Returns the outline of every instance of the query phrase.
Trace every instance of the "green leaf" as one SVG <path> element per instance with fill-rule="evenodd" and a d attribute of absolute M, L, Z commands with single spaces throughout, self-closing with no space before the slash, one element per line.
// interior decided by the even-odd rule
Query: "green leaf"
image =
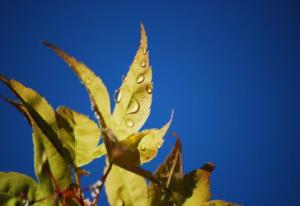
<path fill-rule="evenodd" d="M 6 84 L 17 97 L 21 102 L 30 116 L 35 122 L 38 127 L 42 132 L 39 132 L 38 136 L 40 137 L 44 147 L 49 164 L 50 170 L 53 176 L 57 182 L 61 189 L 65 189 L 71 182 L 71 176 L 66 159 L 70 162 L 72 161 L 67 149 L 63 147 L 56 132 L 58 128 L 56 123 L 55 112 L 45 99 L 32 89 L 26 87 L 20 83 L 15 80 L 9 80 L 2 76 L 0 76 L 0 81 Z M 37 141 L 37 147 L 39 147 L 41 142 Z M 43 162 L 41 158 L 37 158 L 37 161 L 42 161 Z M 42 148 L 35 148 L 40 150 Z"/>
<path fill-rule="evenodd" d="M 82 82 L 86 88 L 89 94 L 91 101 L 94 110 L 98 110 L 99 120 L 101 124 L 104 129 L 110 123 L 111 111 L 109 94 L 106 87 L 101 79 L 95 75 L 95 73 L 84 64 L 78 61 L 56 46 L 48 42 L 44 42 L 45 45 L 51 49 L 69 65 Z"/>
<path fill-rule="evenodd" d="M 127 74 L 123 81 L 122 85 L 117 92 L 116 103 L 115 108 L 113 114 L 113 119 L 116 124 L 116 128 L 113 128 L 116 135 L 119 140 L 123 140 L 131 134 L 136 132 L 143 126 L 149 115 L 152 99 L 152 92 L 153 88 L 152 81 L 152 70 L 149 64 L 149 57 L 147 49 L 147 37 L 143 25 L 141 25 L 141 35 L 140 46 L 133 61 Z"/>
<path fill-rule="evenodd" d="M 6 206 L 10 206 L 20 204 L 23 200 L 25 201 L 30 200 L 28 201 L 33 201 L 38 192 L 37 189 L 38 185 L 32 178 L 22 174 L 14 172 L 10 172 L 6 173 L 4 172 L 0 172 L 0 205 Z"/>
<path fill-rule="evenodd" d="M 97 150 L 97 146 L 99 142 L 101 133 L 99 128 L 95 122 L 88 117 L 66 107 L 59 107 L 56 112 L 58 124 L 60 128 L 59 132 L 63 142 L 71 152 L 75 163 L 79 167 L 85 165 L 91 162 L 95 157 L 94 153 L 100 149 Z"/>
<path fill-rule="evenodd" d="M 106 194 L 109 202 L 111 206 L 125 205 L 128 206 L 137 206 L 146 205 L 147 186 L 144 178 L 124 169 L 121 168 L 115 165 L 113 165 L 111 170 L 106 180 L 105 184 Z"/>

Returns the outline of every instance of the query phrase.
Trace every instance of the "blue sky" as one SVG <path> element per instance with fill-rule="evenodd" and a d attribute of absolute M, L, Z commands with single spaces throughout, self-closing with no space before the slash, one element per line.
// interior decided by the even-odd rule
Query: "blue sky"
<path fill-rule="evenodd" d="M 300 200 L 299 183 L 300 163 L 300 94 L 300 22 L 299 3 L 295 1 L 128 1 L 0 1 L 0 73 L 16 79 L 33 88 L 48 99 L 53 106 L 65 105 L 92 117 L 88 96 L 77 78 L 63 62 L 41 44 L 41 40 L 47 40 L 56 44 L 91 67 L 105 82 L 111 94 L 120 86 L 122 75 L 126 73 L 137 49 L 139 41 L 139 24 L 143 22 L 147 30 L 151 62 L 153 68 L 154 94 L 151 114 L 144 128 L 161 127 L 169 118 L 172 108 L 176 111 L 170 131 L 176 131 L 181 137 L 183 148 L 184 171 L 189 171 L 197 168 L 207 161 L 213 161 L 217 166 L 212 177 L 212 186 L 213 198 L 224 199 L 247 205 L 296 205 Z M 0 171 L 19 171 L 34 177 L 33 164 L 33 150 L 31 138 L 31 129 L 21 115 L 3 101 L 0 105 L 1 138 Z M 153 171 L 165 157 L 175 142 L 169 132 L 164 145 L 156 159 L 144 167 Z M 102 172 L 103 160 L 98 160 L 88 167 L 95 175 L 85 180 L 86 184 L 91 183 Z M 11 97 L 7 89 L 1 86 L 0 93 Z M 101 205 L 107 205 L 104 193 L 101 194 Z"/>

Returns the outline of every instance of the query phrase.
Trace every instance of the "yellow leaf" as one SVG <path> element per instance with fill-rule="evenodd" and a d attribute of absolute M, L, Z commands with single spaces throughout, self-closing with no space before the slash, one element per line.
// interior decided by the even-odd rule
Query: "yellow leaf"
<path fill-rule="evenodd" d="M 163 138 L 169 128 L 173 118 L 173 110 L 169 121 L 160 129 L 151 129 L 142 131 L 141 133 L 146 133 L 146 134 L 139 142 L 138 148 L 140 155 L 140 159 L 141 163 L 145 163 L 150 161 L 157 155 L 158 149 L 162 146 L 163 142 Z"/>
<path fill-rule="evenodd" d="M 105 184 L 106 194 L 109 202 L 111 206 L 118 206 L 122 205 L 131 206 L 140 206 L 145 205 L 146 200 L 147 188 L 146 182 L 144 178 L 131 172 L 121 168 L 115 165 L 113 165 L 111 170 L 106 180 Z"/>
<path fill-rule="evenodd" d="M 43 120 L 42 124 L 47 125 L 48 129 L 51 129 L 51 131 L 54 135 L 58 128 L 56 123 L 55 112 L 45 99 L 41 96 L 35 91 L 31 89 L 26 87 L 19 82 L 15 80 L 9 80 L 2 76 L 0 76 L 0 81 L 6 84 L 22 103 L 23 106 L 28 110 L 28 114 L 30 114 L 32 119 L 38 124 L 38 122 L 35 117 L 38 117 L 38 120 Z M 65 189 L 71 182 L 71 175 L 66 161 L 60 153 L 58 153 L 57 147 L 55 147 L 48 136 L 46 136 L 44 128 L 43 129 L 39 124 L 38 128 L 42 131 L 39 136 L 41 139 L 45 150 L 51 172 L 61 189 Z M 60 148 L 64 151 L 65 148 Z M 35 116 L 33 118 L 33 112 Z M 57 135 L 55 138 L 57 141 Z"/>
<path fill-rule="evenodd" d="M 114 130 L 118 139 L 122 140 L 131 134 L 136 132 L 143 126 L 149 115 L 151 106 L 153 85 L 152 84 L 152 72 L 151 68 L 149 64 L 149 57 L 147 49 L 147 37 L 143 25 L 141 25 L 141 35 L 140 46 L 133 61 L 127 74 L 123 81 L 122 85 L 117 92 L 115 99 L 116 103 L 115 108 L 113 114 L 113 119 L 116 124 Z"/>
<path fill-rule="evenodd" d="M 20 173 L 12 172 L 0 172 L 0 204 L 3 206 L 7 206 L 22 205 L 21 193 L 22 194 L 26 195 L 28 201 L 32 201 L 35 199 L 36 195 L 38 192 L 37 187 L 38 189 L 38 184 L 30 177 Z"/>
<path fill-rule="evenodd" d="M 151 205 L 163 206 L 168 205 L 174 205 L 170 203 L 175 202 L 179 205 L 184 201 L 181 193 L 185 189 L 182 183 L 183 173 L 182 165 L 181 148 L 181 144 L 178 138 L 177 139 L 175 145 L 170 153 L 162 164 L 158 168 L 155 172 L 154 175 L 160 182 L 172 192 L 172 196 L 168 196 L 170 194 L 162 193 L 161 189 L 158 185 L 151 183 L 149 186 L 148 191 L 150 199 L 149 201 Z"/>
<path fill-rule="evenodd" d="M 33 140 L 34 148 L 34 166 L 35 174 L 40 184 L 40 189 L 43 190 L 44 194 L 48 195 L 52 193 L 53 191 L 52 185 L 52 181 L 48 173 L 49 173 L 48 170 L 49 164 L 45 149 L 42 140 L 44 138 L 46 138 L 43 133 L 39 128 L 38 126 L 25 107 L 21 104 L 12 100 L 5 98 L 4 99 L 4 100 L 14 107 L 24 115 L 28 121 L 31 126 L 33 130 L 32 136 Z"/>
<path fill-rule="evenodd" d="M 99 142 L 101 133 L 99 128 L 96 123 L 89 118 L 89 117 L 79 113 L 66 107 L 61 106 L 56 110 L 58 124 L 60 128 L 59 132 L 62 140 L 72 154 L 76 166 L 80 167 L 89 163 L 94 159 L 94 153 Z"/>
<path fill-rule="evenodd" d="M 108 160 L 110 164 L 114 164 L 126 170 L 130 171 L 147 179 L 161 186 L 162 186 L 158 180 L 152 175 L 152 173 L 139 167 L 140 165 L 140 159 L 138 150 L 134 147 L 127 143 L 130 143 L 130 141 L 125 142 L 121 142 L 116 138 L 111 129 L 107 129 L 103 130 L 103 137 L 104 141 L 107 151 Z M 132 143 L 135 145 L 135 142 Z"/>
<path fill-rule="evenodd" d="M 110 100 L 109 94 L 106 87 L 103 82 L 99 77 L 95 75 L 95 73 L 84 64 L 78 61 L 56 46 L 48 42 L 44 42 L 45 45 L 51 49 L 69 65 L 79 78 L 82 82 L 86 88 L 89 94 L 91 101 L 91 103 L 95 111 L 95 106 L 99 112 L 99 120 L 101 124 L 104 129 L 109 124 L 110 120 L 111 113 Z"/>
<path fill-rule="evenodd" d="M 209 201 L 211 197 L 210 186 L 210 179 L 211 173 L 215 167 L 212 163 L 207 163 L 200 169 L 198 169 L 184 176 L 184 184 L 186 188 L 193 188 L 191 196 L 188 195 L 183 205 L 186 206 L 191 206 L 196 205 L 201 203 L 205 203 Z"/>

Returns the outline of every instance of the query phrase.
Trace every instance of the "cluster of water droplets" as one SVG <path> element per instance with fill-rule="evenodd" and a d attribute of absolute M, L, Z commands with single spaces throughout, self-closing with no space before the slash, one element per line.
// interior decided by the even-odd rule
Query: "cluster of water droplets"
<path fill-rule="evenodd" d="M 99 195 L 100 191 L 99 189 L 102 184 L 102 181 L 99 180 L 91 186 L 90 187 L 91 192 L 91 196 L 94 198 Z"/>
<path fill-rule="evenodd" d="M 149 153 L 147 153 L 145 152 L 147 152 L 148 149 L 147 148 L 145 144 L 143 142 L 139 147 L 141 151 L 145 153 L 146 153 L 146 157 L 146 160 L 149 160 L 150 158 L 150 157 Z M 157 143 L 156 147 L 158 150 L 161 146 L 161 144 L 159 143 Z"/>
<path fill-rule="evenodd" d="M 143 99 L 147 98 L 144 96 L 146 95 L 142 95 L 140 100 L 136 99 L 138 98 L 133 97 L 130 102 L 128 108 L 126 112 L 126 114 L 135 114 L 139 112 L 139 110 L 141 113 L 142 116 L 143 112 L 143 111 L 140 111 L 140 106 L 143 102 Z M 116 89 L 113 96 L 116 103 L 120 103 L 123 97 L 123 93 L 121 89 Z M 136 79 L 136 84 L 140 84 L 144 82 L 146 78 L 144 74 L 139 74 Z M 130 128 L 133 127 L 134 127 L 135 124 L 133 120 L 129 118 L 125 120 L 125 125 Z M 145 87 L 145 89 L 148 94 L 152 94 L 153 88 L 152 90 L 152 86 L 147 84 Z M 146 61 L 142 60 L 141 62 L 140 60 L 140 66 L 142 67 L 146 67 L 147 64 Z M 123 74 L 122 79 L 124 83 L 127 79 L 127 76 Z M 143 54 L 147 55 L 147 51 L 145 48 L 143 51 Z"/>

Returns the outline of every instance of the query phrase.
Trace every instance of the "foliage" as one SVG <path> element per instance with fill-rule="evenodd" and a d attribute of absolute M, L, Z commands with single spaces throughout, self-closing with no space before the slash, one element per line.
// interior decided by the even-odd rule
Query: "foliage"
<path fill-rule="evenodd" d="M 172 122 L 173 112 L 169 121 L 161 128 L 140 130 L 149 117 L 153 91 L 152 74 L 147 47 L 147 37 L 142 24 L 140 46 L 127 74 L 124 78 L 122 84 L 115 94 L 115 106 L 112 114 L 108 91 L 102 80 L 90 69 L 86 65 L 72 57 L 51 43 L 44 42 L 45 45 L 51 49 L 68 64 L 84 85 L 88 92 L 98 123 L 95 122 L 88 117 L 65 106 L 61 106 L 55 111 L 43 96 L 15 80 L 0 76 L 0 80 L 10 89 L 18 100 L 13 100 L 3 97 L 3 99 L 14 107 L 24 115 L 33 129 L 34 155 L 34 167 L 37 181 L 25 175 L 13 172 L 0 172 L 0 205 L 7 205 L 97 205 L 100 191 L 105 184 L 106 192 L 110 205 L 115 206 L 119 205 L 134 206 L 158 206 L 177 205 L 188 206 L 192 205 L 211 206 L 224 206 L 233 204 L 218 200 L 213 202 L 211 199 L 209 178 L 214 167 L 213 163 L 207 163 L 201 168 L 184 175 L 182 168 L 181 144 L 178 138 L 174 147 L 166 159 L 153 174 L 141 168 L 141 164 L 151 161 L 157 154 L 163 143 L 163 139 Z M 81 167 L 105 155 L 107 159 L 107 166 L 101 179 L 89 187 L 88 192 L 92 192 L 93 200 L 84 199 L 83 193 L 87 191 L 80 185 L 80 177 L 89 173 L 81 168 Z M 146 179 L 150 181 L 148 187 Z"/>

